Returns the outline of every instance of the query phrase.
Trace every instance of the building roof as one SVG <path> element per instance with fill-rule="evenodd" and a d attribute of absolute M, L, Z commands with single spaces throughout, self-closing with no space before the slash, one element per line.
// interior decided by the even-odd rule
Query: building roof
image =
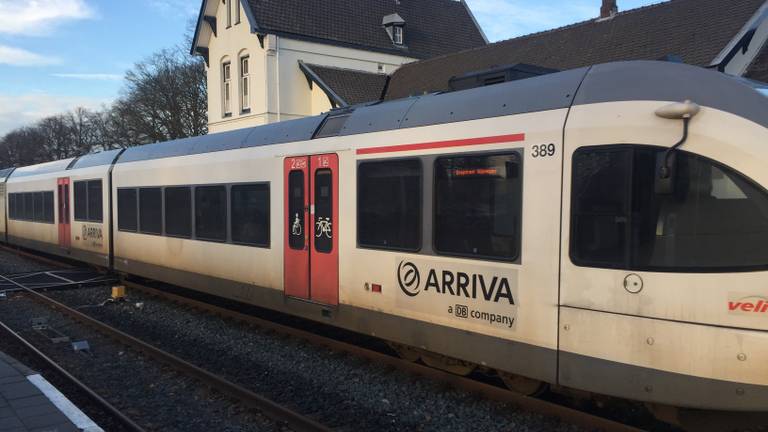
<path fill-rule="evenodd" d="M 391 53 L 421 59 L 456 51 L 486 45 L 486 39 L 464 1 L 447 0 L 242 0 L 250 9 L 249 19 L 256 21 L 251 23 L 257 32 L 269 33 L 302 39 L 318 40 L 327 43 Z M 397 13 L 405 22 L 405 47 L 396 47 L 382 25 L 383 17 Z"/>
<path fill-rule="evenodd" d="M 335 106 L 345 106 L 380 100 L 388 79 L 387 75 L 379 73 L 372 73 L 348 69 L 301 63 L 302 69 L 309 79 L 324 91 Z"/>
<path fill-rule="evenodd" d="M 673 0 L 623 12 L 604 20 L 591 20 L 544 32 L 529 35 L 405 65 L 395 71 L 389 84 L 385 99 L 395 99 L 421 93 L 448 90 L 451 77 L 496 66 L 523 63 L 562 70 L 621 60 L 654 60 L 669 56 L 679 56 L 685 63 L 702 66 L 710 64 L 766 1 L 764 0 L 728 0 L 727 5 L 721 0 Z M 768 55 L 764 51 L 762 57 L 767 60 Z"/>

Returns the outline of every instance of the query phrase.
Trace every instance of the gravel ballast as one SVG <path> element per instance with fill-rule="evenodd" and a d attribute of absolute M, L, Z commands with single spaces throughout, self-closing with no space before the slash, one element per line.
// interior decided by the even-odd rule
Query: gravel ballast
<path fill-rule="evenodd" d="M 110 286 L 46 292 L 49 296 L 140 339 L 301 413 L 309 415 L 321 423 L 340 430 L 405 431 L 579 431 L 578 427 L 504 404 L 483 399 L 438 383 L 297 340 L 180 306 L 170 302 L 130 291 L 128 301 L 101 305 L 110 295 Z M 117 387 L 121 390 L 112 402 L 142 424 L 150 424 L 152 430 L 206 431 L 274 430 L 275 426 L 262 418 L 239 414 L 238 407 L 201 389 L 199 385 L 136 354 L 123 351 L 108 340 L 83 329 L 57 313 L 21 296 L 0 303 L 0 316 L 16 329 L 27 328 L 30 314 L 50 317 L 52 325 L 74 339 L 88 338 L 94 353 L 93 358 L 71 352 L 71 348 L 52 345 L 40 347 L 45 351 L 56 352 L 55 359 L 83 372 L 88 377 L 78 377 L 100 393 Z M 0 251 L 0 273 L 31 271 L 16 256 Z M 6 270 L 6 262 L 15 267 L 11 272 Z"/>
<path fill-rule="evenodd" d="M 381 367 L 360 359 L 260 330 L 244 324 L 229 321 L 134 292 L 129 292 L 129 301 L 94 308 L 110 296 L 109 288 L 90 288 L 78 290 L 53 292 L 49 295 L 94 317 L 189 361 L 302 413 L 310 414 L 321 423 L 346 430 L 407 431 L 483 430 L 488 431 L 514 430 L 573 431 L 579 429 L 539 415 L 520 411 L 503 404 L 481 399 L 469 394 L 423 379 L 417 379 L 406 373 Z"/>

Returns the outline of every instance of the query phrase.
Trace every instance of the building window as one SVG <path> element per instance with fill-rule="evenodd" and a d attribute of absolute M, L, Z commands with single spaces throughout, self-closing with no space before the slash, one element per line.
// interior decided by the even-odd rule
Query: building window
<path fill-rule="evenodd" d="M 522 189 L 522 177 L 520 157 L 516 152 L 493 155 L 480 155 L 441 157 L 435 161 L 434 234 L 434 247 L 438 253 L 458 256 L 513 261 L 519 258 L 521 241 Z"/>
<path fill-rule="evenodd" d="M 137 189 L 119 189 L 117 194 L 118 214 L 118 229 L 122 231 L 137 231 L 138 227 L 137 206 Z"/>
<path fill-rule="evenodd" d="M 250 109 L 250 91 L 249 68 L 249 56 L 245 56 L 240 59 L 240 94 L 241 110 L 244 112 L 248 112 Z"/>
<path fill-rule="evenodd" d="M 232 0 L 226 1 L 228 0 L 224 0 L 225 4 L 226 4 L 227 24 L 227 28 L 231 27 L 232 23 Z"/>
<path fill-rule="evenodd" d="M 158 187 L 144 188 L 139 189 L 139 231 L 144 233 L 161 235 L 163 222 L 162 213 L 162 189 Z"/>
<path fill-rule="evenodd" d="M 269 247 L 270 238 L 270 225 L 269 184 L 251 184 L 247 185 L 232 185 L 230 193 L 231 221 L 232 243 Z"/>
<path fill-rule="evenodd" d="M 768 192 L 739 173 L 704 157 L 681 151 L 674 153 L 672 164 L 673 172 L 670 179 L 659 179 L 658 169 L 666 149 L 648 146 L 620 145 L 583 148 L 575 152 L 573 160 L 572 202 L 570 253 L 572 261 L 577 265 L 589 267 L 651 271 L 706 271 L 710 272 L 745 271 L 768 268 Z"/>
<path fill-rule="evenodd" d="M 93 222 L 103 222 L 103 203 L 102 180 L 90 180 L 88 181 L 78 181 L 74 182 L 74 201 L 75 207 L 74 212 L 76 221 Z"/>
<path fill-rule="evenodd" d="M 165 235 L 175 237 L 190 238 L 192 233 L 192 213 L 191 187 L 166 187 L 164 192 L 165 204 Z"/>
<path fill-rule="evenodd" d="M 397 45 L 403 45 L 404 41 L 404 28 L 403 26 L 395 25 L 393 28 L 393 42 Z"/>
<path fill-rule="evenodd" d="M 199 186 L 195 188 L 195 237 L 202 240 L 222 241 L 226 241 L 227 235 L 227 199 L 225 186 Z"/>
<path fill-rule="evenodd" d="M 235 24 L 239 24 L 241 21 L 241 11 L 240 2 L 237 0 L 231 0 L 235 2 L 233 6 L 235 10 Z"/>
<path fill-rule="evenodd" d="M 358 242 L 360 246 L 369 248 L 414 251 L 421 249 L 422 166 L 418 158 L 401 160 L 361 163 L 358 168 Z"/>
<path fill-rule="evenodd" d="M 223 113 L 225 117 L 231 115 L 231 63 L 227 62 L 222 65 L 222 85 L 223 109 Z"/>

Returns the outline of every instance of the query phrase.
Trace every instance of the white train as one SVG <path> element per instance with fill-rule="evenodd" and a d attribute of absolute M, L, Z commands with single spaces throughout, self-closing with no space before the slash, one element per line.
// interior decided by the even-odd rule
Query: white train
<path fill-rule="evenodd" d="M 660 404 L 736 411 L 765 411 L 768 406 L 768 102 L 764 85 L 692 66 L 660 62 L 620 62 L 567 71 L 487 87 L 360 106 L 319 116 L 226 133 L 112 151 L 2 172 L 6 187 L 4 234 L 11 243 L 258 305 L 383 338 L 406 355 L 464 374 L 479 366 L 499 371 L 512 387 L 531 393 L 545 383 Z"/>

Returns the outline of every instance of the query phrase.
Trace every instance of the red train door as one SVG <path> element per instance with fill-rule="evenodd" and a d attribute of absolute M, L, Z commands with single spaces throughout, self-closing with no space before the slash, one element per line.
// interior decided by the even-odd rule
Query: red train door
<path fill-rule="evenodd" d="M 338 304 L 338 208 L 338 158 L 336 154 L 317 155 L 286 158 L 284 163 L 285 181 L 285 279 L 285 295 L 332 305 Z"/>
<path fill-rule="evenodd" d="M 69 249 L 71 242 L 71 231 L 69 205 L 69 192 L 70 178 L 58 178 L 57 183 L 58 213 L 58 225 L 59 245 L 63 248 Z"/>

